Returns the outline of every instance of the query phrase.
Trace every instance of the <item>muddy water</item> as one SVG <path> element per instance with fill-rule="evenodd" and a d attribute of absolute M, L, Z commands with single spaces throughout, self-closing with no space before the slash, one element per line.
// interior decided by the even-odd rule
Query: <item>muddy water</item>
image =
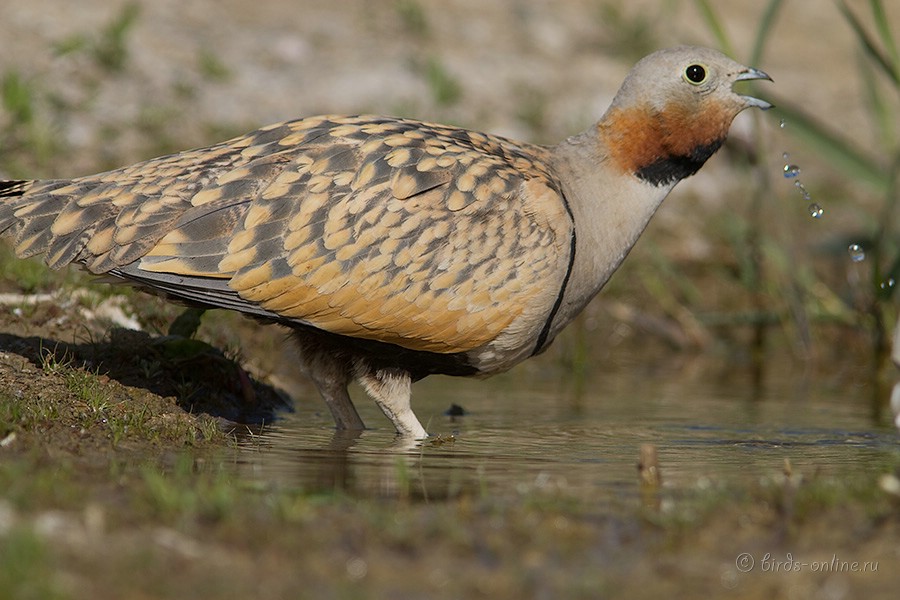
<path fill-rule="evenodd" d="M 656 444 L 665 486 L 685 490 L 711 482 L 754 479 L 779 473 L 788 458 L 796 472 L 837 474 L 882 469 L 887 456 L 900 452 L 900 439 L 888 415 L 878 413 L 871 386 L 820 377 L 802 378 L 792 373 L 764 376 L 763 384 L 752 384 L 750 375 L 704 364 L 654 370 L 643 365 L 639 356 L 632 356 L 606 371 L 591 373 L 578 382 L 562 368 L 526 368 L 486 381 L 433 378 L 414 385 L 414 408 L 429 431 L 446 441 L 407 448 L 399 446 L 387 421 L 357 388 L 351 392 L 369 429 L 356 436 L 342 436 L 334 432 L 328 414 L 313 393 L 297 399 L 296 410 L 257 433 L 243 435 L 234 462 L 244 477 L 266 484 L 325 491 L 337 489 L 361 496 L 407 496 L 434 499 L 465 493 L 499 493 L 548 488 L 596 498 L 601 503 L 629 502 L 639 491 L 636 467 L 640 444 Z M 445 414 L 452 404 L 463 406 L 467 414 L 457 418 Z"/>

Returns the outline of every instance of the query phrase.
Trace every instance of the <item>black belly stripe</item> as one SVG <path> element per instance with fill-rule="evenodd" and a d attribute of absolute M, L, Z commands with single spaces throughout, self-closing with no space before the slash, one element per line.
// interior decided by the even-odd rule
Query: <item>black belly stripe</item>
<path fill-rule="evenodd" d="M 537 341 L 531 356 L 538 354 L 543 350 L 548 339 L 553 322 L 561 306 L 573 268 L 574 264 L 576 249 L 576 239 L 575 220 L 567 199 L 564 194 L 561 194 L 564 206 L 572 224 L 572 234 L 570 242 L 570 256 L 565 275 L 555 302 L 538 337 Z"/>

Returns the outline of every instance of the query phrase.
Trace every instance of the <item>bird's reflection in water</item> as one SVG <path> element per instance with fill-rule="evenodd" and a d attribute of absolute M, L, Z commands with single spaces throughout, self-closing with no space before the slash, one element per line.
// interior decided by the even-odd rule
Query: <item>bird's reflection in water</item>
<path fill-rule="evenodd" d="M 388 430 L 336 430 L 328 427 L 310 428 L 300 440 L 296 431 L 289 427 L 270 426 L 262 429 L 243 428 L 234 432 L 239 448 L 237 467 L 241 475 L 276 485 L 294 486 L 310 493 L 338 493 L 356 496 L 437 500 L 477 490 L 477 486 L 465 472 L 472 470 L 462 467 L 453 450 L 453 437 L 444 435 L 423 442 L 401 437 Z"/>

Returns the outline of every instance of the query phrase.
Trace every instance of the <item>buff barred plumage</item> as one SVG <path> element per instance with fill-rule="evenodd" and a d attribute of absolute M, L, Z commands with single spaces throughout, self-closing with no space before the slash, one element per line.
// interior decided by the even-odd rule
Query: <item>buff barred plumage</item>
<path fill-rule="evenodd" d="M 595 127 L 550 149 L 482 133 L 405 119 L 370 116 L 321 116 L 277 124 L 214 146 L 163 157 L 105 173 L 71 180 L 0 182 L 0 234 L 12 236 L 18 256 L 44 255 L 53 269 L 74 263 L 195 304 L 232 309 L 295 327 L 307 369 L 342 428 L 363 427 L 345 389 L 350 378 L 357 377 L 402 434 L 419 438 L 426 434 L 409 407 L 409 383 L 430 373 L 487 374 L 503 370 L 543 349 L 602 286 L 627 253 L 657 206 L 678 180 L 695 172 L 723 141 L 732 118 L 747 106 L 767 107 L 765 102 L 731 92 L 734 81 L 768 77 L 710 50 L 684 47 L 653 54 L 635 67 L 604 118 Z M 706 79 L 694 81 L 699 66 Z"/>
<path fill-rule="evenodd" d="M 568 238 L 571 224 L 560 204 L 541 202 L 548 195 L 559 196 L 559 186 L 541 160 L 544 150 L 473 132 L 397 118 L 319 117 L 278 124 L 207 149 L 182 153 L 66 183 L 49 182 L 32 186 L 10 229 L 21 257 L 44 253 L 51 268 L 77 261 L 94 273 L 110 273 L 153 287 L 179 278 L 178 285 L 195 283 L 188 299 L 314 326 L 335 333 L 399 344 L 412 349 L 446 353 L 470 350 L 491 340 L 537 296 L 555 297 L 558 285 L 544 286 L 561 277 L 568 257 L 556 240 Z M 516 210 L 509 210 L 518 189 L 527 182 L 533 190 Z M 228 280 L 228 288 L 204 287 L 206 279 Z M 178 287 L 165 290 L 179 297 Z"/>

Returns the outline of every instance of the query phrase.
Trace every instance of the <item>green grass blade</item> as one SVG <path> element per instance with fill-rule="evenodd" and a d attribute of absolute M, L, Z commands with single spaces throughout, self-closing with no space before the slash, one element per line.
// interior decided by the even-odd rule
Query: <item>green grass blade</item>
<path fill-rule="evenodd" d="M 875 292 L 881 300 L 886 301 L 891 299 L 900 285 L 896 282 L 900 281 L 900 254 L 895 259 L 892 265 L 884 276 L 882 281 L 877 282 L 878 287 Z"/>
<path fill-rule="evenodd" d="M 838 1 L 838 7 L 846 20 L 853 30 L 866 53 L 884 72 L 891 80 L 894 85 L 900 87 L 900 75 L 897 68 L 878 48 L 862 24 L 843 1 Z"/>
<path fill-rule="evenodd" d="M 750 60 L 750 65 L 757 66 L 761 64 L 765 48 L 769 35 L 772 31 L 780 9 L 784 3 L 783 0 L 770 0 L 757 28 L 757 32 Z"/>
<path fill-rule="evenodd" d="M 893 262 L 883 277 L 877 272 L 879 265 L 875 263 L 876 293 L 879 299 L 886 301 L 891 299 L 898 287 L 897 283 L 900 279 L 900 251 L 895 243 L 891 243 L 892 238 L 899 232 L 895 231 L 898 221 L 895 215 L 900 197 L 900 150 L 895 156 L 888 175 L 889 183 L 888 190 L 885 195 L 885 201 L 880 214 L 878 230 L 875 237 L 876 248 L 882 256 L 889 251 L 896 252 Z"/>
<path fill-rule="evenodd" d="M 785 100 L 771 97 L 766 99 L 778 107 L 774 110 L 788 125 L 786 131 L 808 143 L 811 148 L 836 167 L 852 178 L 865 181 L 878 191 L 886 192 L 890 185 L 889 178 L 884 169 L 875 159 L 854 148 L 845 140 L 840 138 L 827 127 L 809 116 L 806 112 Z"/>
<path fill-rule="evenodd" d="M 877 31 L 893 65 L 896 72 L 900 61 L 900 55 L 891 30 L 888 18 L 881 0 L 870 0 L 870 5 Z"/>
<path fill-rule="evenodd" d="M 859 73 L 866 102 L 868 108 L 867 113 L 873 120 L 879 136 L 880 143 L 886 148 L 893 148 L 895 144 L 894 110 L 890 103 L 884 98 L 876 79 L 876 73 L 871 64 L 867 61 L 860 59 Z"/>
<path fill-rule="evenodd" d="M 12 117 L 12 125 L 27 125 L 34 121 L 34 110 L 35 98 L 34 87 L 16 71 L 9 71 L 0 78 L 0 104 Z"/>
<path fill-rule="evenodd" d="M 711 5 L 707 0 L 695 0 L 695 5 L 706 22 L 707 26 L 715 38 L 722 51 L 729 55 L 734 56 L 733 48 L 722 24 Z"/>

